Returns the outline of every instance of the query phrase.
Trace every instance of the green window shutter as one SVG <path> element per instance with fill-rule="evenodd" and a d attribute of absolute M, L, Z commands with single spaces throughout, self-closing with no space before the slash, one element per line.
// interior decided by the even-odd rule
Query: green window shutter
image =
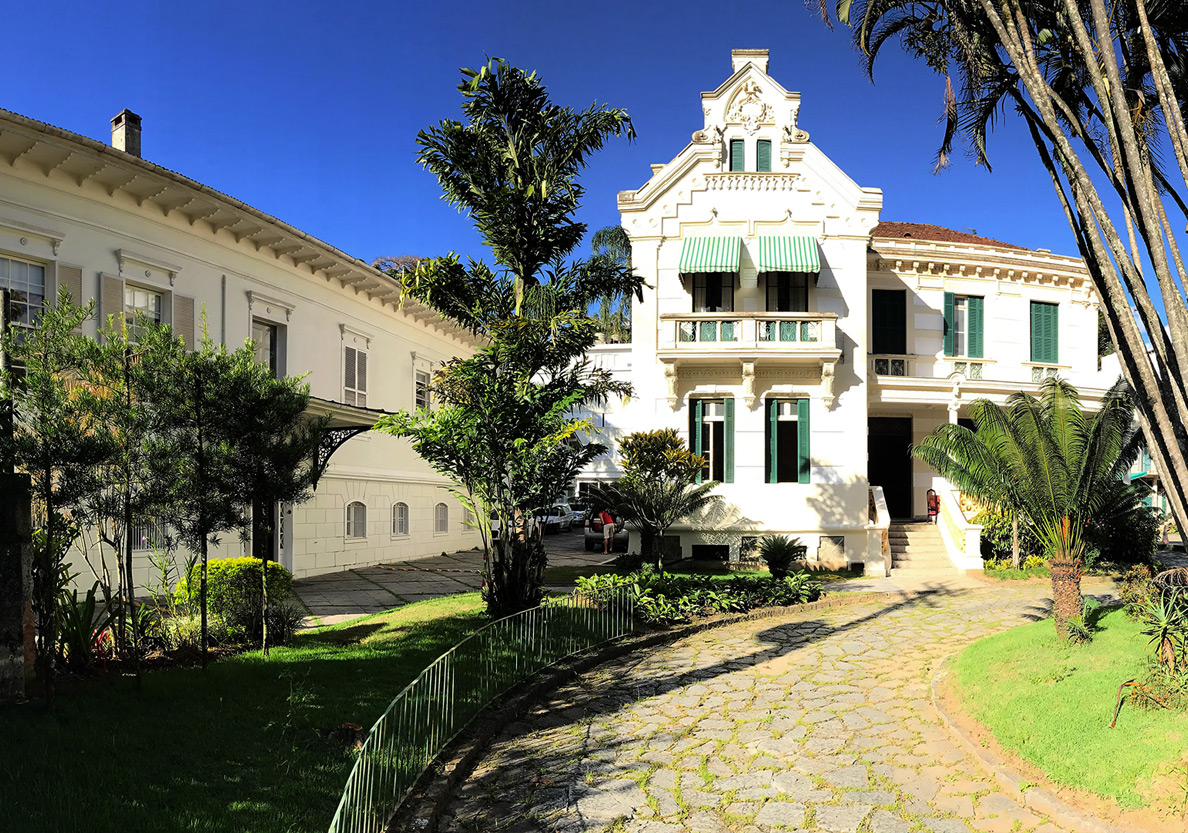
<path fill-rule="evenodd" d="M 734 437 L 735 415 L 735 403 L 733 398 L 725 398 L 724 403 L 724 463 L 723 467 L 724 483 L 734 483 Z"/>
<path fill-rule="evenodd" d="M 984 298 L 971 295 L 968 299 L 968 320 L 969 324 L 968 343 L 968 355 L 972 358 L 983 358 L 984 352 Z"/>
<path fill-rule="evenodd" d="M 745 171 L 745 140 L 735 139 L 730 141 L 730 171 Z"/>
<path fill-rule="evenodd" d="M 906 290 L 886 290 L 874 289 L 872 293 L 872 339 L 871 352 L 877 354 L 887 354 L 900 355 L 906 353 Z"/>
<path fill-rule="evenodd" d="M 701 399 L 693 400 L 692 418 L 693 422 L 692 429 L 693 453 L 700 456 L 703 452 L 703 404 Z M 702 474 L 699 470 L 696 479 L 697 482 L 702 482 Z"/>
<path fill-rule="evenodd" d="M 798 431 L 798 482 L 807 485 L 810 481 L 810 444 L 809 399 L 801 399 L 797 401 Z"/>
<path fill-rule="evenodd" d="M 1031 344 L 1031 361 L 1035 362 L 1054 363 L 1058 362 L 1058 304 L 1032 301 L 1030 306 Z"/>
<path fill-rule="evenodd" d="M 955 343 L 955 293 L 945 291 L 943 305 L 944 333 L 944 352 L 946 356 L 954 356 L 956 352 Z"/>
<path fill-rule="evenodd" d="M 757 145 L 756 170 L 762 172 L 769 172 L 772 170 L 771 163 L 771 142 L 768 140 L 758 140 Z"/>
<path fill-rule="evenodd" d="M 767 482 L 772 483 L 777 483 L 778 463 L 778 424 L 779 402 L 774 399 L 767 399 L 768 411 L 768 428 L 769 432 L 768 443 L 768 453 Z"/>
<path fill-rule="evenodd" d="M 1048 340 L 1049 344 L 1049 362 L 1056 363 L 1059 361 L 1058 357 L 1059 353 L 1058 346 L 1058 313 L 1059 307 L 1056 303 L 1049 305 L 1049 336 Z"/>

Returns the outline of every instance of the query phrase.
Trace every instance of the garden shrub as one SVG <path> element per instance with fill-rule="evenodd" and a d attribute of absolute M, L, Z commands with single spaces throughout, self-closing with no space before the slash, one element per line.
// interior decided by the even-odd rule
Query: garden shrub
<path fill-rule="evenodd" d="M 1128 568 L 1121 576 L 1118 582 L 1119 592 L 1119 597 L 1126 610 L 1127 616 L 1132 619 L 1138 619 L 1140 610 L 1156 591 L 1153 582 L 1153 574 L 1149 566 L 1139 564 Z"/>
<path fill-rule="evenodd" d="M 261 634 L 260 614 L 262 609 L 261 559 L 245 557 L 229 559 L 216 559 L 208 562 L 207 596 L 209 612 L 224 622 L 231 630 L 228 636 L 232 638 L 238 628 L 251 641 L 259 641 Z M 292 576 L 283 566 L 270 560 L 267 564 L 269 604 L 279 609 L 292 594 Z M 201 564 L 195 564 L 178 583 L 175 593 L 177 605 L 195 612 L 200 604 Z"/>
<path fill-rule="evenodd" d="M 1161 538 L 1162 512 L 1151 507 L 1141 506 L 1134 511 L 1121 516 L 1112 517 L 1103 522 L 1089 522 L 1086 527 L 1085 535 L 1088 546 L 1085 561 L 1087 569 L 1102 561 L 1114 564 L 1150 564 Z"/>
<path fill-rule="evenodd" d="M 615 588 L 630 587 L 635 597 L 636 615 L 646 623 L 668 625 L 686 622 L 696 618 L 722 613 L 740 613 L 763 607 L 794 605 L 818 600 L 822 594 L 821 584 L 802 571 L 779 579 L 773 576 L 736 576 L 724 579 L 707 576 L 675 576 L 671 574 L 641 572 L 626 576 L 607 574 L 577 579 L 579 590 L 591 594 L 599 594 Z"/>
<path fill-rule="evenodd" d="M 972 522 L 983 526 L 981 537 L 981 556 L 988 561 L 1001 562 L 1005 560 L 1008 567 L 1011 563 L 1012 553 L 1012 522 L 1010 516 L 1003 513 L 986 510 L 973 517 Z M 1029 557 L 1038 557 L 1042 560 L 1042 547 L 1032 527 L 1024 518 L 1020 517 L 1018 527 L 1021 566 Z"/>
<path fill-rule="evenodd" d="M 782 535 L 769 535 L 763 537 L 758 544 L 759 555 L 767 565 L 770 572 L 774 578 L 781 579 L 789 574 L 793 561 L 805 558 L 806 548 L 801 542 L 799 538 L 792 538 Z"/>

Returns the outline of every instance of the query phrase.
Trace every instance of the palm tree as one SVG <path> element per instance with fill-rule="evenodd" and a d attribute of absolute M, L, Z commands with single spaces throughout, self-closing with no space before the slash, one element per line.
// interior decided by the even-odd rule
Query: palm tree
<path fill-rule="evenodd" d="M 715 480 L 691 486 L 682 479 L 627 475 L 614 483 L 594 487 L 588 496 L 593 507 L 602 506 L 641 533 L 641 553 L 644 563 L 654 564 L 659 571 L 663 571 L 663 550 L 661 542 L 666 531 L 679 520 L 699 512 L 719 498 L 711 493 L 718 484 Z"/>
<path fill-rule="evenodd" d="M 1081 613 L 1080 575 L 1087 546 L 1086 527 L 1091 520 L 1102 523 L 1140 510 L 1140 495 L 1123 477 L 1138 451 L 1139 437 L 1134 424 L 1134 407 L 1129 387 L 1121 379 L 1107 392 L 1098 411 L 1090 417 L 1083 411 L 1075 388 L 1062 379 L 1050 379 L 1042 383 L 1039 400 L 1022 392 L 1010 396 L 1006 410 L 984 399 L 970 404 L 977 432 L 946 424 L 911 451 L 968 493 L 1001 507 L 1013 508 L 1032 524 L 1051 564 L 1056 630 L 1064 636 L 1067 619 Z"/>
<path fill-rule="evenodd" d="M 1182 524 L 1188 516 L 1188 445 L 1183 431 L 1188 419 L 1188 276 L 1174 228 L 1188 212 L 1188 124 L 1182 104 L 1188 96 L 1188 5 L 1173 2 L 1085 0 L 995 2 L 991 0 L 835 0 L 834 15 L 850 28 L 870 70 L 885 44 L 898 39 L 907 52 L 945 78 L 945 128 L 936 166 L 946 166 L 956 136 L 963 135 L 977 164 L 989 165 L 987 143 L 992 127 L 1011 110 L 1024 121 L 1101 301 L 1107 327 L 1144 424 L 1153 458 L 1165 480 L 1173 512 Z M 828 23 L 831 19 L 828 0 L 815 4 Z"/>
<path fill-rule="evenodd" d="M 604 259 L 614 265 L 631 269 L 631 241 L 625 229 L 620 225 L 599 228 L 591 237 L 590 244 L 596 258 Z M 631 335 L 630 306 L 630 296 L 615 297 L 607 294 L 599 300 L 599 313 L 598 317 L 607 340 L 622 343 L 630 341 Z"/>

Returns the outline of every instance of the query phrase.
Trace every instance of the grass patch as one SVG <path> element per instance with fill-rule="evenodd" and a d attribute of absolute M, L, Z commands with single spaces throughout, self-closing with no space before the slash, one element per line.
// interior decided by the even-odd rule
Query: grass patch
<path fill-rule="evenodd" d="M 1106 611 L 1092 643 L 1072 647 L 1058 641 L 1051 619 L 1021 626 L 976 642 L 964 650 L 954 662 L 954 678 L 964 707 L 1006 747 L 1041 769 L 1056 783 L 1085 790 L 1114 800 L 1123 808 L 1145 807 L 1167 796 L 1156 786 L 1172 764 L 1180 761 L 1188 735 L 1188 714 L 1159 709 L 1144 711 L 1124 702 L 1117 729 L 1108 729 L 1119 684 L 1132 678 L 1142 678 L 1146 671 L 1145 638 L 1121 610 Z"/>
<path fill-rule="evenodd" d="M 174 668 L 147 673 L 138 692 L 130 678 L 101 678 L 64 684 L 52 715 L 38 702 L 1 707 L 0 795 L 5 797 L 4 817 L 13 830 L 157 831 L 325 831 L 355 758 L 343 745 L 322 735 L 347 720 L 369 728 L 394 696 L 439 654 L 486 622 L 479 593 L 470 593 L 422 602 L 299 636 L 291 647 L 274 649 L 267 661 L 256 651 L 213 663 L 205 674 L 199 668 Z"/>

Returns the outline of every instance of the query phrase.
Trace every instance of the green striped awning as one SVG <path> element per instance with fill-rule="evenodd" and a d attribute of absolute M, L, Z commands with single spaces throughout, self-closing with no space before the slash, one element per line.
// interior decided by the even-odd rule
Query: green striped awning
<path fill-rule="evenodd" d="M 741 237 L 733 236 L 723 237 L 697 237 L 683 239 L 679 270 L 681 274 L 712 272 L 738 273 L 740 268 Z"/>
<path fill-rule="evenodd" d="M 759 238 L 759 255 L 756 263 L 758 272 L 797 272 L 820 273 L 819 250 L 817 240 L 811 236 L 775 236 Z"/>

